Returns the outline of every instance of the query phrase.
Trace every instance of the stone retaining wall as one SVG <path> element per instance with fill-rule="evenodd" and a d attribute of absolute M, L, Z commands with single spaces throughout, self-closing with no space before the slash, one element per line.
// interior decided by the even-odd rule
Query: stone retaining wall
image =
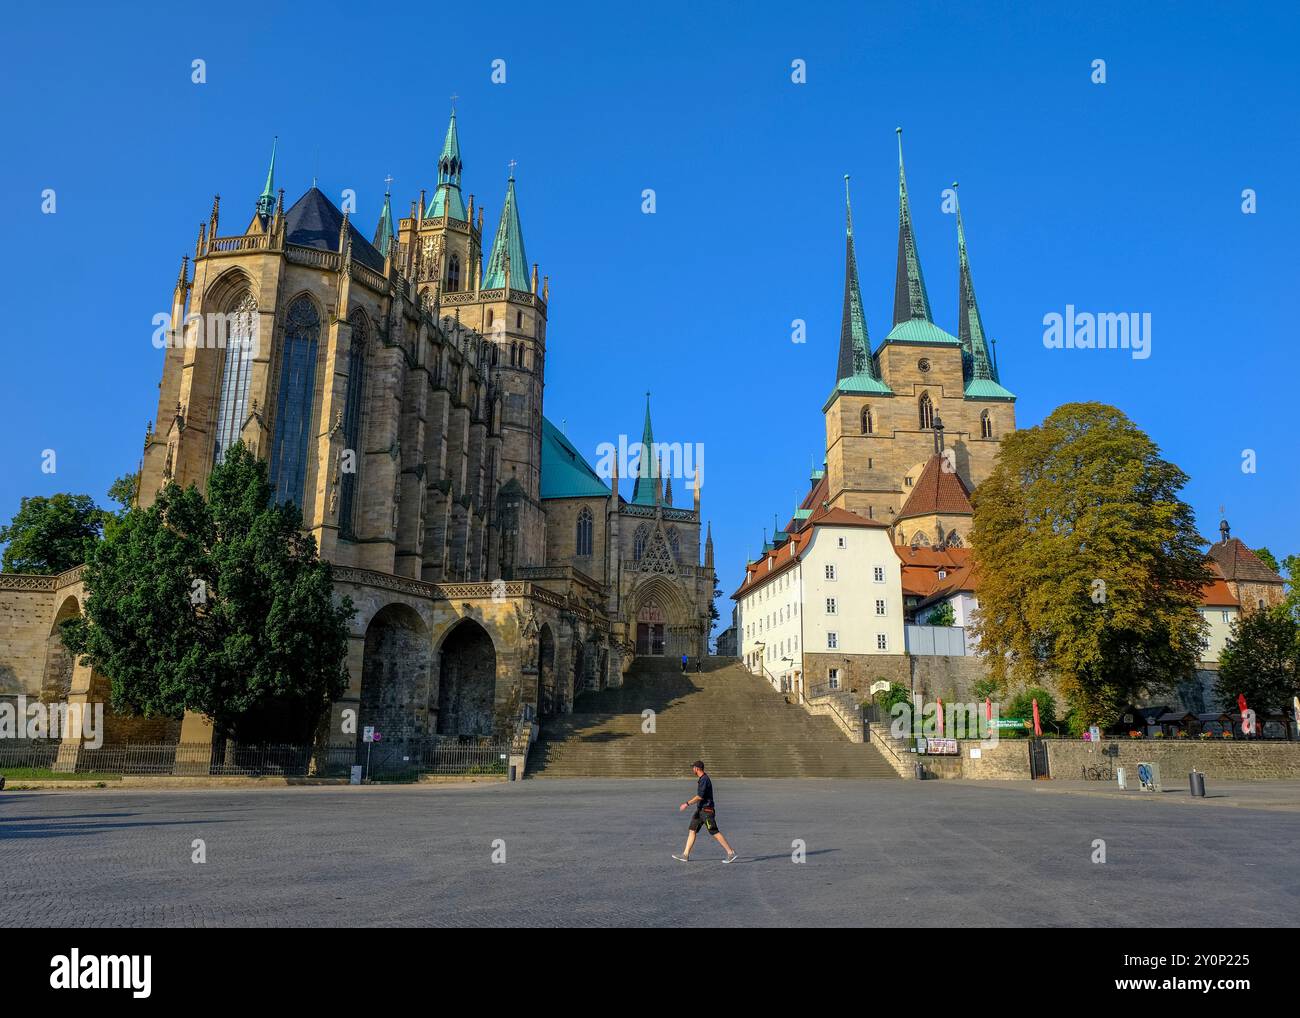
<path fill-rule="evenodd" d="M 1052 778 L 1060 780 L 1114 780 L 1114 768 L 1126 767 L 1131 784 L 1136 784 L 1136 770 L 1139 760 L 1159 763 L 1163 783 L 1168 786 L 1185 785 L 1188 773 L 1194 768 L 1204 773 L 1209 780 L 1271 780 L 1300 778 L 1300 742 L 1233 740 L 1189 740 L 1117 739 L 1095 743 L 1072 740 L 1047 739 L 1049 767 Z"/>

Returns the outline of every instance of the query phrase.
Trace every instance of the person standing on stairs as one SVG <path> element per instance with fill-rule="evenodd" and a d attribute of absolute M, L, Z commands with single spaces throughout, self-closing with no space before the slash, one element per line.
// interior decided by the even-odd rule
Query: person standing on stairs
<path fill-rule="evenodd" d="M 673 859 L 687 863 L 699 830 L 703 827 L 714 837 L 727 853 L 724 864 L 735 862 L 738 855 L 731 847 L 718 827 L 711 781 L 700 759 L 692 763 L 692 769 L 697 779 L 697 791 L 693 797 L 680 805 L 679 812 L 684 811 L 692 805 L 696 804 L 696 810 L 690 822 L 688 834 L 683 853 L 673 855 Z"/>
<path fill-rule="evenodd" d="M 681 656 L 681 669 L 682 673 L 686 673 L 688 669 L 688 656 L 685 652 Z"/>

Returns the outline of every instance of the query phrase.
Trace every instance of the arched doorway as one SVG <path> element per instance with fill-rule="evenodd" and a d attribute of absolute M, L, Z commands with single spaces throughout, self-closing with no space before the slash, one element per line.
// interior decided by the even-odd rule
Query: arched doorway
<path fill-rule="evenodd" d="M 556 708 L 555 665 L 555 640 L 549 625 L 544 623 L 539 633 L 538 681 L 537 700 L 538 716 L 547 716 L 554 713 Z"/>
<path fill-rule="evenodd" d="M 649 597 L 639 610 L 636 619 L 636 655 L 662 656 L 665 651 L 666 616 L 656 597 Z"/>
<path fill-rule="evenodd" d="M 63 601 L 56 615 L 46 640 L 46 653 L 41 688 L 41 699 L 45 704 L 65 702 L 70 694 L 75 663 L 74 656 L 64 644 L 62 636 L 62 623 L 79 616 L 80 606 L 76 597 L 70 596 Z"/>
<path fill-rule="evenodd" d="M 574 699 L 587 689 L 587 657 L 585 644 L 580 637 L 575 637 L 573 648 L 573 677 L 572 686 Z"/>
<path fill-rule="evenodd" d="M 437 732 L 444 735 L 471 736 L 492 734 L 493 727 L 496 681 L 496 654 L 491 638 L 485 629 L 474 620 L 464 619 L 455 626 L 443 642 L 440 654 Z"/>
<path fill-rule="evenodd" d="M 405 604 L 390 604 L 374 616 L 366 631 L 363 661 L 357 738 L 358 746 L 362 744 L 365 727 L 372 726 L 379 732 L 385 744 L 402 746 L 420 741 L 427 732 L 431 648 L 428 630 L 418 612 Z"/>

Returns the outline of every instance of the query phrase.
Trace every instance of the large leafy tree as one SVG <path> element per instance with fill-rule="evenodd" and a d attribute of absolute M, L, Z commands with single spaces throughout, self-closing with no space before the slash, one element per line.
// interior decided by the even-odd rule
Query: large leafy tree
<path fill-rule="evenodd" d="M 1051 676 L 1082 723 L 1113 724 L 1124 702 L 1145 688 L 1164 688 L 1184 678 L 1197 666 L 1207 629 L 1199 611 L 1199 591 L 1208 578 L 1191 508 L 1178 496 L 1188 478 L 1179 468 L 1161 458 L 1158 447 L 1119 410 L 1096 402 L 1060 406 L 1040 426 L 1011 433 L 1003 441 L 997 466 L 975 492 L 971 547 L 980 578 L 978 616 L 973 627 L 993 676 L 1004 688 L 1036 685 Z"/>
<path fill-rule="evenodd" d="M 1219 666 L 1214 692 L 1226 708 L 1235 705 L 1238 695 L 1244 695 L 1249 706 L 1259 712 L 1289 710 L 1292 697 L 1300 691 L 1300 624 L 1289 605 L 1281 604 L 1247 613 L 1239 617 L 1219 657 Z"/>
<path fill-rule="evenodd" d="M 0 542 L 5 544 L 0 566 L 4 571 L 34 574 L 55 574 L 85 562 L 102 534 L 107 513 L 98 507 L 90 496 L 60 493 L 48 497 L 38 496 L 21 499 L 19 511 L 7 527 L 0 528 Z"/>
<path fill-rule="evenodd" d="M 347 623 L 354 611 L 349 600 L 334 601 L 330 566 L 317 557 L 314 541 L 302 532 L 297 509 L 274 504 L 265 464 L 236 443 L 211 473 L 206 499 L 195 487 L 166 486 L 151 507 L 129 509 L 101 542 L 87 568 L 84 618 L 70 624 L 64 640 L 111 680 L 113 707 L 123 712 L 176 717 L 190 710 L 210 717 L 220 731 L 245 742 L 309 739 L 327 706 L 346 689 Z"/>

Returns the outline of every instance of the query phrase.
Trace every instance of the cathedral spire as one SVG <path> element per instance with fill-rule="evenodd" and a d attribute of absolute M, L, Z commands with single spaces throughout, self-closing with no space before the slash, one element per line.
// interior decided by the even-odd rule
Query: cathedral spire
<path fill-rule="evenodd" d="M 383 207 L 374 238 L 374 246 L 386 259 L 395 236 L 394 222 L 391 207 L 391 176 L 386 181 L 386 188 Z"/>
<path fill-rule="evenodd" d="M 659 466 L 654 454 L 654 443 L 650 411 L 650 393 L 647 391 L 645 413 L 638 469 L 633 491 L 632 503 L 639 505 L 655 505 L 658 497 L 659 475 Z"/>
<path fill-rule="evenodd" d="M 506 196 L 482 285 L 484 289 L 510 288 L 527 292 L 530 288 L 527 263 L 515 192 L 515 181 L 512 161 Z"/>
<path fill-rule="evenodd" d="M 257 213 L 264 218 L 271 216 L 275 209 L 276 199 L 274 180 L 276 149 L 278 142 L 278 136 L 275 136 L 265 186 L 257 201 Z"/>
<path fill-rule="evenodd" d="M 859 376 L 877 378 L 871 354 L 856 263 L 851 206 L 849 191 L 849 174 L 844 176 L 846 205 L 846 243 L 844 299 L 837 376 L 837 381 Z"/>
<path fill-rule="evenodd" d="M 959 305 L 958 336 L 963 352 L 963 359 L 967 364 L 967 380 L 976 379 L 999 381 L 978 307 L 969 264 L 960 204 L 957 199 L 956 208 L 959 255 Z M 955 197 L 958 183 L 953 183 Z"/>
<path fill-rule="evenodd" d="M 458 221 L 469 222 L 460 187 L 463 168 L 458 138 L 456 111 L 453 106 L 438 163 L 438 183 L 433 198 L 424 215 L 429 218 L 439 218 L 445 215 Z"/>
<path fill-rule="evenodd" d="M 932 316 L 916 245 L 907 191 L 901 143 L 902 127 L 897 129 L 899 156 L 899 234 L 895 298 L 893 320 L 895 326 L 903 322 L 916 319 L 932 322 Z"/>

